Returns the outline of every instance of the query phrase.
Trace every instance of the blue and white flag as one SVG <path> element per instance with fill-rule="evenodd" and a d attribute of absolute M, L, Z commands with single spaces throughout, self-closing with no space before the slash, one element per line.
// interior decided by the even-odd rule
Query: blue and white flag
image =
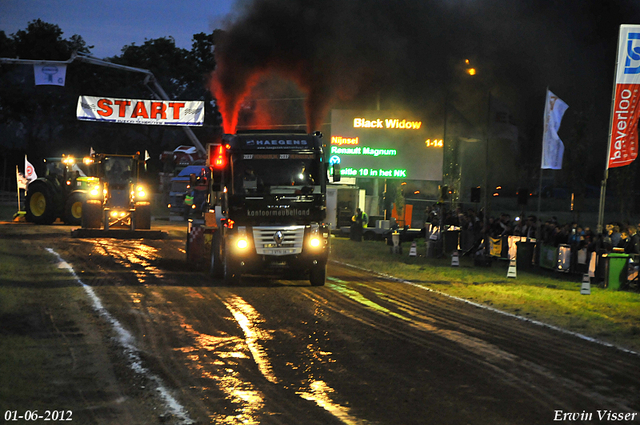
<path fill-rule="evenodd" d="M 553 169 L 558 170 L 562 168 L 562 163 L 564 150 L 564 146 L 557 133 L 560 127 L 561 121 L 565 112 L 568 108 L 567 104 L 549 90 L 547 90 L 544 119 L 544 127 L 542 153 L 541 169 Z"/>

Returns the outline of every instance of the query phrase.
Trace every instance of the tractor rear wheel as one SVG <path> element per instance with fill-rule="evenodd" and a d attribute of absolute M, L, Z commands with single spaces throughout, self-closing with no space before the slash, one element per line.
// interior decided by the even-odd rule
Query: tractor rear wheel
<path fill-rule="evenodd" d="M 27 221 L 37 224 L 51 224 L 56 220 L 54 196 L 42 181 L 37 183 L 29 185 L 26 200 L 26 217 Z"/>
<path fill-rule="evenodd" d="M 82 213 L 84 198 L 84 194 L 77 192 L 71 194 L 67 200 L 65 206 L 64 217 L 64 221 L 69 224 L 74 225 L 80 225 L 82 221 Z"/>

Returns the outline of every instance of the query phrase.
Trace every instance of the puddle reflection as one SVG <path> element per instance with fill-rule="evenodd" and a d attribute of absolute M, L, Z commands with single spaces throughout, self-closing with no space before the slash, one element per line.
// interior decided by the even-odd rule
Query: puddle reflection
<path fill-rule="evenodd" d="M 249 304 L 239 297 L 231 297 L 225 304 L 227 308 L 232 314 L 239 325 L 242 329 L 245 335 L 245 342 L 249 349 L 260 371 L 269 382 L 278 383 L 277 379 L 273 372 L 272 367 L 265 349 L 262 342 L 272 339 L 272 331 L 263 330 L 260 326 L 264 321 L 256 310 Z"/>
<path fill-rule="evenodd" d="M 326 370 L 328 364 L 335 363 L 331 352 L 321 347 L 328 338 L 328 331 L 314 332 L 308 335 L 309 341 L 303 351 L 295 356 L 296 360 L 284 364 L 304 376 L 295 383 L 284 383 L 276 376 L 265 344 L 273 339 L 274 330 L 266 329 L 266 321 L 255 308 L 239 296 L 230 296 L 222 301 L 243 333 L 244 337 L 231 336 L 227 334 L 217 336 L 200 333 L 183 318 L 179 318 L 181 328 L 194 339 L 193 345 L 176 349 L 185 354 L 191 369 L 195 371 L 203 378 L 215 382 L 215 388 L 202 388 L 203 392 L 217 389 L 225 393 L 225 400 L 233 405 L 225 408 L 218 406 L 219 411 L 210 415 L 211 423 L 230 424 L 259 424 L 261 418 L 276 414 L 267 410 L 265 396 L 249 379 L 252 375 L 246 375 L 247 366 L 246 361 L 254 362 L 263 376 L 269 383 L 281 385 L 283 391 L 290 389 L 299 397 L 315 404 L 347 425 L 356 425 L 369 423 L 352 415 L 349 408 L 335 402 L 335 391 L 319 374 Z M 316 316 L 324 315 L 323 309 L 317 309 Z"/>
<path fill-rule="evenodd" d="M 215 387 L 223 392 L 226 400 L 234 405 L 232 414 L 226 414 L 219 412 L 210 415 L 211 423 L 230 424 L 260 424 L 259 418 L 263 411 L 265 405 L 264 396 L 251 382 L 243 380 L 239 374 L 240 365 L 239 361 L 246 360 L 250 358 L 246 352 L 247 346 L 242 338 L 227 335 L 216 336 L 200 333 L 187 323 L 184 318 L 180 317 L 181 328 L 195 340 L 193 345 L 176 349 L 176 350 L 187 354 L 187 359 L 191 361 L 190 368 L 199 372 L 201 377 L 216 382 Z M 203 387 L 203 392 L 212 389 Z"/>
<path fill-rule="evenodd" d="M 349 413 L 350 409 L 339 404 L 333 402 L 330 394 L 335 391 L 322 380 L 310 380 L 307 391 L 298 391 L 295 393 L 304 399 L 314 402 L 347 425 L 357 425 L 366 424 L 367 422 L 358 418 L 354 417 Z"/>
<path fill-rule="evenodd" d="M 101 239 L 96 241 L 96 245 L 99 247 L 118 264 L 131 271 L 140 283 L 144 283 L 151 277 L 161 280 L 164 276 L 161 270 L 152 264 L 158 259 L 159 253 L 157 248 L 145 244 L 139 241 L 127 241 L 117 240 Z"/>

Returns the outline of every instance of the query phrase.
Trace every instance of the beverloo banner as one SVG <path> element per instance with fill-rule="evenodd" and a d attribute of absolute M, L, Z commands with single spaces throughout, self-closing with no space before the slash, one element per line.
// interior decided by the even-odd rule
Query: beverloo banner
<path fill-rule="evenodd" d="M 640 25 L 621 25 L 620 29 L 615 80 L 615 94 L 611 110 L 611 118 L 610 135 L 607 168 L 611 168 L 629 165 L 637 158 L 638 150 L 638 119 L 640 115 L 640 108 L 638 104 L 640 97 Z"/>
<path fill-rule="evenodd" d="M 77 105 L 77 118 L 81 120 L 122 123 L 129 124 L 162 125 L 191 126 L 202 126 L 204 118 L 204 101 L 142 100 L 102 97 L 80 96 Z"/>

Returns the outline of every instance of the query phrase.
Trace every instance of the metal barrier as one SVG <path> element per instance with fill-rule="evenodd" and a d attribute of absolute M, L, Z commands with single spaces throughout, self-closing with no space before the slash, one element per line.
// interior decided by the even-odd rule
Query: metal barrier
<path fill-rule="evenodd" d="M 17 207 L 18 203 L 17 194 L 16 192 L 0 191 L 0 205 L 9 206 L 13 205 Z M 20 202 L 23 207 L 25 200 L 25 196 L 24 191 L 21 191 Z"/>

